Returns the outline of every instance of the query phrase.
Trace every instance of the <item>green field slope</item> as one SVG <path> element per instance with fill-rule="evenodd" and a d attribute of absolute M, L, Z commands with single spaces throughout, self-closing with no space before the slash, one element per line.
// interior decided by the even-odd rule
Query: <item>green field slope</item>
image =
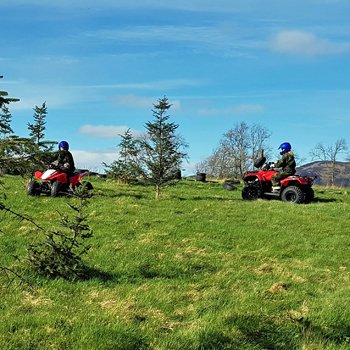
<path fill-rule="evenodd" d="M 28 244 L 43 240 L 43 233 L 29 222 L 15 219 L 8 213 L 0 212 L 0 265 L 14 269 L 32 283 L 32 287 L 17 280 L 10 283 L 5 273 L 0 274 L 0 349 L 72 349 L 76 350 L 155 349 L 159 350 L 230 349 L 256 350 L 261 349 L 309 349 L 350 349 L 350 193 L 340 189 L 315 188 L 315 202 L 307 205 L 295 205 L 274 200 L 241 201 L 241 190 L 226 191 L 221 184 L 183 180 L 178 186 L 165 189 L 160 201 L 154 200 L 154 190 L 149 187 L 120 185 L 99 179 L 90 179 L 96 189 L 88 207 L 88 221 L 95 234 L 88 242 L 93 246 L 84 259 L 91 270 L 88 278 L 74 282 L 59 279 L 51 280 L 36 275 L 28 269 L 25 259 Z M 67 204 L 75 202 L 73 198 L 28 197 L 25 192 L 25 181 L 18 177 L 4 177 L 7 195 L 6 204 L 14 211 L 30 216 L 39 224 L 48 228 L 59 227 L 60 213 L 70 214 L 71 210 Z"/>

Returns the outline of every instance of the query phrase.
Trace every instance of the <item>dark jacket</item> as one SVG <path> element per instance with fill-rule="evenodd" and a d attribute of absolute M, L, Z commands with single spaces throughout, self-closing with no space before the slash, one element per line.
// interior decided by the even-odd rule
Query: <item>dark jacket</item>
<path fill-rule="evenodd" d="M 291 151 L 289 151 L 282 156 L 282 158 L 275 163 L 275 167 L 278 168 L 282 168 L 283 173 L 290 175 L 294 175 L 296 171 L 296 164 L 293 152 Z"/>
<path fill-rule="evenodd" d="M 67 174 L 71 174 L 74 172 L 75 168 L 74 162 L 72 154 L 68 151 L 64 151 L 60 150 L 57 154 L 55 161 L 52 163 L 56 166 L 62 171 L 66 172 Z"/>

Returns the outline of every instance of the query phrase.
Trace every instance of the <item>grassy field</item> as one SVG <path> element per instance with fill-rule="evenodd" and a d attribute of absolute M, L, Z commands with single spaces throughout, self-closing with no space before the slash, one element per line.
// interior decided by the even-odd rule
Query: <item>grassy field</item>
<path fill-rule="evenodd" d="M 350 209 L 350 194 L 344 189 L 315 188 L 316 201 L 308 205 L 293 205 L 275 200 L 241 201 L 241 190 L 227 191 L 218 183 L 203 183 L 185 180 L 175 187 L 166 188 L 160 201 L 155 201 L 153 188 L 138 186 L 132 187 L 92 178 L 96 190 L 88 208 L 89 223 L 95 234 L 90 240 L 92 248 L 84 259 L 92 270 L 88 279 L 72 283 L 61 279 L 51 280 L 37 276 L 28 270 L 24 259 L 28 244 L 40 240 L 43 235 L 31 223 L 14 219 L 8 214 L 0 212 L 0 265 L 14 268 L 33 283 L 33 287 L 15 281 L 9 285 L 5 275 L 0 275 L 0 349 L 110 349 L 199 349 L 309 349 L 350 349 L 350 238 L 349 231 Z M 56 227 L 60 224 L 58 212 L 70 213 L 67 203 L 73 202 L 72 198 L 29 197 L 25 194 L 24 179 L 6 176 L 4 180 L 8 195 L 6 203 L 11 209 L 30 216 L 37 222 L 47 227 Z"/>

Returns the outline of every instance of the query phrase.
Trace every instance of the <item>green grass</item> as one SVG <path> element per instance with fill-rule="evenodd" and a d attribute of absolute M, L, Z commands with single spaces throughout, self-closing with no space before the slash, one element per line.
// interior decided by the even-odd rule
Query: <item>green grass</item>
<path fill-rule="evenodd" d="M 5 275 L 0 275 L 0 349 L 189 349 L 303 349 L 308 350 L 331 349 L 350 349 L 350 237 L 349 233 L 350 205 L 350 193 L 343 189 L 315 188 L 316 201 L 308 205 L 292 205 L 275 200 L 241 201 L 241 190 L 227 191 L 220 184 L 183 181 L 176 187 L 167 188 L 159 201 L 154 200 L 154 191 L 151 187 L 119 185 L 93 178 L 95 190 L 89 206 L 89 223 L 95 234 L 90 240 L 92 248 L 84 258 L 91 270 L 89 279 L 73 283 L 63 280 L 49 280 L 35 275 L 27 269 L 24 259 L 28 244 L 40 240 L 43 234 L 28 222 L 15 219 L 0 211 L 0 265 L 16 269 L 34 284 L 33 288 L 17 281 L 9 285 Z M 60 224 L 58 212 L 69 213 L 68 204 L 73 198 L 26 197 L 24 181 L 15 177 L 4 177 L 8 195 L 6 203 L 12 210 L 28 215 L 44 227 L 56 227 Z"/>

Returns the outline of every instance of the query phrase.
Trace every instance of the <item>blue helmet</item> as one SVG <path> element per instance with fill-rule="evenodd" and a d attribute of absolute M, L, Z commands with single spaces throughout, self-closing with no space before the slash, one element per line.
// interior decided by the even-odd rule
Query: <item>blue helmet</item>
<path fill-rule="evenodd" d="M 278 149 L 281 149 L 280 155 L 283 155 L 291 150 L 291 144 L 287 142 L 285 142 L 281 144 Z"/>
<path fill-rule="evenodd" d="M 59 150 L 60 149 L 62 148 L 67 151 L 69 150 L 69 145 L 67 141 L 60 141 L 58 145 Z"/>

